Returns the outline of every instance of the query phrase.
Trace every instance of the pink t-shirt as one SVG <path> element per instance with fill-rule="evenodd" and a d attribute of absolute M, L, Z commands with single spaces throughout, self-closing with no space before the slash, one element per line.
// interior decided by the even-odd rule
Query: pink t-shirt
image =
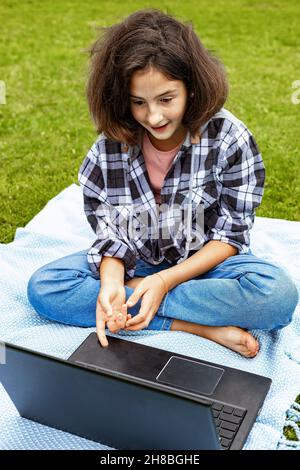
<path fill-rule="evenodd" d="M 143 153 L 146 166 L 154 196 L 157 203 L 161 203 L 161 197 L 160 193 L 164 182 L 165 177 L 169 170 L 173 161 L 181 146 L 183 141 L 171 150 L 167 151 L 161 151 L 155 148 L 151 142 L 148 136 L 147 132 L 144 132 L 143 143 Z"/>

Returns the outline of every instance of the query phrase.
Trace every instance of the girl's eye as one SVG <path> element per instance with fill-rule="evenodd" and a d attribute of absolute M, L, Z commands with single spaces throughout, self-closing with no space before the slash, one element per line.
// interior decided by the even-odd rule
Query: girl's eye
<path fill-rule="evenodd" d="M 162 98 L 161 101 L 165 103 L 167 103 L 173 100 L 171 99 L 173 98 Z M 141 101 L 132 101 L 133 104 L 139 106 L 143 105 L 144 103 Z"/>

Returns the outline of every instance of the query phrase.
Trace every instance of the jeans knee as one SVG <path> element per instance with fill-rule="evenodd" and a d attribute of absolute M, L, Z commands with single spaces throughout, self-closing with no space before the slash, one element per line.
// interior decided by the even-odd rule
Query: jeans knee
<path fill-rule="evenodd" d="M 29 302 L 39 315 L 48 320 L 75 326 L 91 327 L 95 326 L 97 296 L 99 292 L 99 281 L 88 275 L 86 271 L 82 272 L 74 269 L 57 269 L 52 266 L 44 266 L 33 273 L 29 280 L 27 288 L 27 294 Z"/>
<path fill-rule="evenodd" d="M 45 298 L 45 274 L 43 268 L 40 268 L 32 274 L 28 282 L 27 289 L 27 296 L 30 303 L 35 310 L 40 314 L 42 314 L 42 306 L 43 298 Z"/>
<path fill-rule="evenodd" d="M 29 280 L 27 288 L 27 296 L 30 303 L 37 313 L 43 317 L 50 320 L 54 320 L 61 315 L 64 315 L 65 306 L 64 303 L 64 299 L 59 297 L 59 292 L 66 292 L 68 286 L 67 282 L 62 281 L 64 275 L 62 271 L 58 271 L 47 266 L 43 266 L 33 273 L 33 274 Z"/>
<path fill-rule="evenodd" d="M 33 273 L 30 278 L 27 285 L 27 297 L 31 305 L 33 305 L 38 294 L 39 286 L 39 270 Z"/>
<path fill-rule="evenodd" d="M 297 288 L 295 284 L 288 274 L 283 270 L 279 268 L 277 275 L 275 276 L 272 294 L 271 295 L 271 300 L 274 310 L 274 317 L 275 323 L 273 327 L 275 329 L 283 328 L 292 322 L 293 315 L 299 300 L 299 296 Z"/>

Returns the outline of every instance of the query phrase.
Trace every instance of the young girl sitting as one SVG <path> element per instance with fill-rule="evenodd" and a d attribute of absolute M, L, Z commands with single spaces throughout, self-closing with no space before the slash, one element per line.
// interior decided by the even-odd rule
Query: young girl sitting
<path fill-rule="evenodd" d="M 254 223 L 255 211 L 262 201 L 265 174 L 264 165 L 256 143 L 247 126 L 223 107 L 227 97 L 228 87 L 223 65 L 202 45 L 190 22 L 185 24 L 158 10 L 147 9 L 138 11 L 108 29 L 91 47 L 91 67 L 87 89 L 88 104 L 99 136 L 84 160 L 79 172 L 79 181 L 83 191 L 85 214 L 97 237 L 91 248 L 54 261 L 36 271 L 28 283 L 28 298 L 37 312 L 48 319 L 71 325 L 96 328 L 101 346 L 107 346 L 106 327 L 113 333 L 146 329 L 184 331 L 210 339 L 247 357 L 255 357 L 260 346 L 248 329 L 278 329 L 290 324 L 298 299 L 297 288 L 284 270 L 251 254 L 249 233 Z"/>

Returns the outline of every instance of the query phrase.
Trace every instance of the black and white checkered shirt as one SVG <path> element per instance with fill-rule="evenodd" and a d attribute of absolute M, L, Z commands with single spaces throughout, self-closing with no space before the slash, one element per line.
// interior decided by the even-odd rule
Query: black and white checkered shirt
<path fill-rule="evenodd" d="M 237 247 L 239 254 L 248 252 L 250 244 L 249 232 L 254 223 L 255 211 L 262 201 L 265 173 L 264 164 L 256 143 L 251 133 L 244 124 L 228 111 L 223 108 L 200 129 L 201 137 L 196 144 L 188 133 L 165 178 L 161 192 L 161 205 L 156 204 L 142 152 L 141 143 L 129 147 L 121 143 L 110 140 L 102 133 L 89 151 L 80 168 L 78 178 L 83 191 L 85 212 L 88 220 L 97 237 L 88 254 L 88 263 L 93 273 L 99 276 L 99 268 L 102 256 L 116 257 L 123 260 L 125 268 L 125 280 L 132 278 L 136 267 L 136 259 L 140 258 L 152 264 L 158 264 L 165 260 L 171 264 L 178 264 L 197 251 L 210 240 L 218 240 Z"/>

